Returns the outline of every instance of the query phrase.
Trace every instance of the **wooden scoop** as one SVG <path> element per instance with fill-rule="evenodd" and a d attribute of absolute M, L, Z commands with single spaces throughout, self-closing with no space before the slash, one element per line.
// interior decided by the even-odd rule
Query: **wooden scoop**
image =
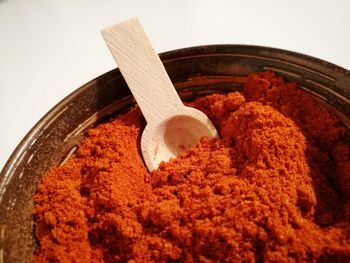
<path fill-rule="evenodd" d="M 141 138 L 141 149 L 145 163 L 150 171 L 155 170 L 162 161 L 167 161 L 192 145 L 196 143 L 203 137 L 218 137 L 216 129 L 206 115 L 200 111 L 193 108 L 184 106 L 168 76 L 162 63 L 159 57 L 155 52 L 148 38 L 141 25 L 137 19 L 132 19 L 102 30 L 102 34 L 118 66 L 147 122 Z"/>

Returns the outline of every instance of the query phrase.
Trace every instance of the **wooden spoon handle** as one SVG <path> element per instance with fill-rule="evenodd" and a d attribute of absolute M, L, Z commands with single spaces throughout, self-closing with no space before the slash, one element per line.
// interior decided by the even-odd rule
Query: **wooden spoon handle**
<path fill-rule="evenodd" d="M 184 106 L 175 89 L 159 57 L 154 50 L 147 36 L 138 20 L 135 18 L 102 30 L 102 34 L 117 64 L 145 118 L 149 125 L 156 124 L 183 111 Z"/>

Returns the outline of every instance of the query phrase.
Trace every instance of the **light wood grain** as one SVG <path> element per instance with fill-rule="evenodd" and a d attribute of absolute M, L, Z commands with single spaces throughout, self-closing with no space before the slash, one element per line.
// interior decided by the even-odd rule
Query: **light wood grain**
<path fill-rule="evenodd" d="M 137 19 L 132 19 L 102 30 L 102 34 L 116 62 L 147 122 L 147 126 L 143 132 L 141 139 L 141 149 L 146 165 L 150 171 L 157 168 L 160 162 L 166 161 L 175 156 L 181 151 L 196 143 L 204 136 L 214 137 L 217 136 L 217 131 L 205 114 L 193 108 L 184 106 L 173 85 L 159 57 L 154 50 L 148 38 L 141 25 Z"/>
<path fill-rule="evenodd" d="M 137 19 L 132 19 L 106 29 L 102 30 L 103 35 L 111 52 L 129 87 L 132 87 L 131 91 L 145 118 L 148 124 L 158 123 L 163 120 L 171 116 L 176 115 L 183 110 L 184 106 L 167 74 L 163 65 L 159 57 L 154 50 L 141 25 Z"/>

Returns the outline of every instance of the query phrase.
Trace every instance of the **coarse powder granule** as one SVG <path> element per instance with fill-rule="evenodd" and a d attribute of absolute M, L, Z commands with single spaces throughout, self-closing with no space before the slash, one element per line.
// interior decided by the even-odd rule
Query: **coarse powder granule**
<path fill-rule="evenodd" d="M 350 149 L 342 141 L 346 131 L 339 120 L 295 84 L 286 82 L 270 71 L 250 74 L 243 93 L 215 94 L 198 98 L 189 104 L 207 114 L 219 131 L 220 139 L 204 138 L 195 146 L 166 163 L 162 163 L 156 171 L 148 173 L 140 154 L 139 143 L 144 121 L 138 109 L 134 109 L 119 117 L 89 130 L 74 156 L 62 166 L 53 168 L 43 178 L 34 197 L 35 236 L 39 244 L 34 257 L 34 262 L 350 262 Z"/>

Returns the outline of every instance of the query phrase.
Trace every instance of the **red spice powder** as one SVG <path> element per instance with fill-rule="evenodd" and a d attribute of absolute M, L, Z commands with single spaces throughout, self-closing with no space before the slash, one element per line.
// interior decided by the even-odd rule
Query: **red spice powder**
<path fill-rule="evenodd" d="M 142 116 L 137 109 L 88 131 L 75 156 L 62 166 L 53 168 L 43 179 L 34 197 L 35 207 L 35 235 L 39 245 L 34 256 L 34 262 L 350 262 L 350 148 L 342 142 L 345 131 L 339 120 L 293 83 L 288 83 L 271 72 L 250 74 L 243 93 L 216 94 L 196 99 L 191 105 L 206 113 L 218 129 L 222 139 L 203 138 L 201 142 L 168 163 L 162 163 L 156 171 L 148 173 L 143 163 L 139 148 Z"/>

